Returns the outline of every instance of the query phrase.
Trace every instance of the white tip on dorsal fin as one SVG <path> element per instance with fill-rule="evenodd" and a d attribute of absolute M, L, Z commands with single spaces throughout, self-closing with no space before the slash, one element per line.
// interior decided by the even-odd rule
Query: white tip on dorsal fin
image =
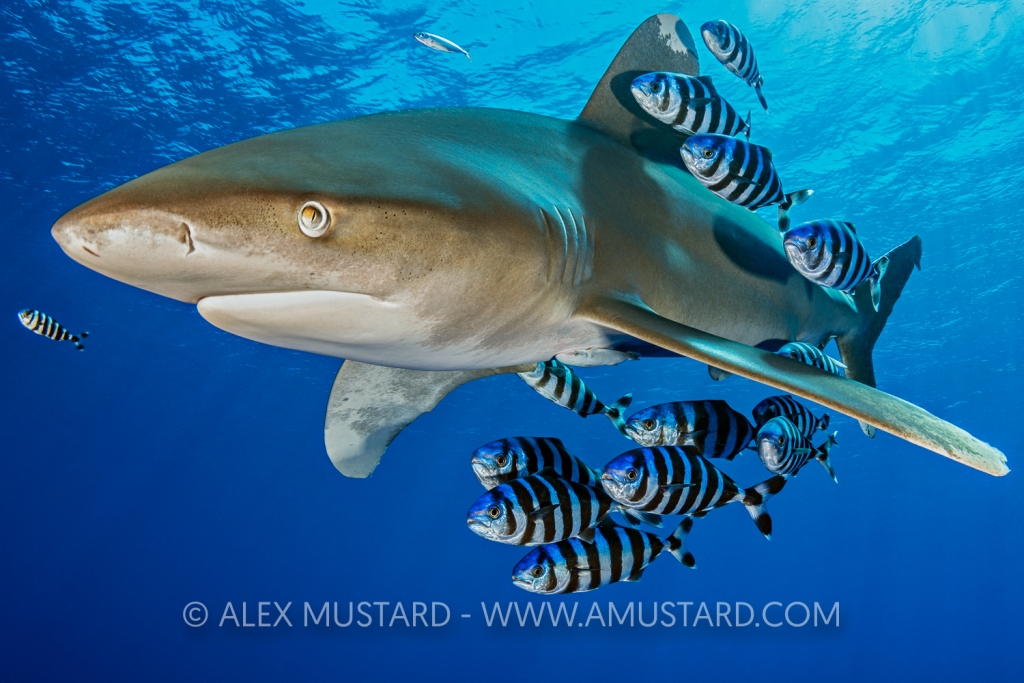
<path fill-rule="evenodd" d="M 658 14 L 647 19 L 628 38 L 601 79 L 579 117 L 583 121 L 622 142 L 681 166 L 678 149 L 686 136 L 654 120 L 642 110 L 631 94 L 631 85 L 634 79 L 644 74 L 654 72 L 674 72 L 692 76 L 699 76 L 699 66 L 695 44 L 689 30 L 679 18 L 671 14 Z"/>

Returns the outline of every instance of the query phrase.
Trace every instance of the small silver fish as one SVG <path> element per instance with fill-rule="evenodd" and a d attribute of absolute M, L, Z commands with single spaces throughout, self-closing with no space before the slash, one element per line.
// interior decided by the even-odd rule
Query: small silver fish
<path fill-rule="evenodd" d="M 578 367 L 589 367 L 611 365 L 615 365 L 628 360 L 637 360 L 641 357 L 638 353 L 604 348 L 591 347 L 586 349 L 580 349 L 556 354 L 555 359 L 566 364 Z"/>
<path fill-rule="evenodd" d="M 453 42 L 443 37 L 433 34 L 425 32 L 416 32 L 413 37 L 422 44 L 434 50 L 450 53 L 459 53 L 463 54 L 471 61 L 469 53 L 464 49 Z"/>

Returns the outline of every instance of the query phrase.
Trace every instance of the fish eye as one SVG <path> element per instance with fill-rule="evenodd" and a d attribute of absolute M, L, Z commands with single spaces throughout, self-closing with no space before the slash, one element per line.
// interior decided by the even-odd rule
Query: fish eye
<path fill-rule="evenodd" d="M 817 245 L 817 239 L 814 235 L 808 239 L 808 247 L 812 249 L 814 249 Z"/>
<path fill-rule="evenodd" d="M 316 238 L 322 236 L 328 229 L 330 225 L 330 215 L 324 206 L 318 202 L 314 201 L 306 201 L 299 210 L 298 215 L 298 224 L 302 233 L 309 237 Z"/>
<path fill-rule="evenodd" d="M 502 454 L 495 459 L 496 464 L 500 467 L 504 467 L 508 462 L 508 458 Z"/>
<path fill-rule="evenodd" d="M 540 578 L 543 575 L 544 571 L 541 566 L 536 566 L 531 570 L 530 574 L 536 578 Z"/>
<path fill-rule="evenodd" d="M 631 481 L 635 481 L 638 477 L 638 473 L 636 469 L 631 469 L 627 471 L 626 476 L 627 480 Z"/>
<path fill-rule="evenodd" d="M 653 81 L 651 85 L 651 88 L 652 92 L 657 93 L 661 90 L 661 85 L 660 81 Z"/>
<path fill-rule="evenodd" d="M 642 425 L 645 429 L 650 430 L 654 429 L 655 425 L 655 421 L 652 419 L 647 419 L 642 422 Z"/>
<path fill-rule="evenodd" d="M 496 519 L 500 516 L 501 512 L 499 508 L 495 506 L 488 510 L 488 514 L 492 519 Z"/>
<path fill-rule="evenodd" d="M 710 148 L 706 148 L 703 150 L 703 154 L 704 158 L 709 159 L 713 156 L 713 152 Z"/>
<path fill-rule="evenodd" d="M 777 440 L 777 442 L 780 447 L 784 445 L 785 441 L 785 437 L 780 435 Z"/>

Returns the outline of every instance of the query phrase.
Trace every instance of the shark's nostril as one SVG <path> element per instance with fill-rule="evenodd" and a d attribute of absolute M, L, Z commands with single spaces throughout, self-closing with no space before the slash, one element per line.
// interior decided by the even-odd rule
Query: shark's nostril
<path fill-rule="evenodd" d="M 180 225 L 178 240 L 184 244 L 187 244 L 188 250 L 186 256 L 192 253 L 195 249 L 192 238 L 190 229 L 187 223 L 183 222 Z"/>

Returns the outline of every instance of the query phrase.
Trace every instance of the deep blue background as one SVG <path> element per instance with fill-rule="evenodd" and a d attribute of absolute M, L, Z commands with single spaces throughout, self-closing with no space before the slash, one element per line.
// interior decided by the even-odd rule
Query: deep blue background
<path fill-rule="evenodd" d="M 509 680 L 756 677 L 762 680 L 992 680 L 1020 675 L 1023 565 L 1020 474 L 994 479 L 884 434 L 869 442 L 851 420 L 837 415 L 836 486 L 815 466 L 770 503 L 777 533 L 763 541 L 738 505 L 699 521 L 691 541 L 699 569 L 686 571 L 669 558 L 656 563 L 639 584 L 621 584 L 576 597 L 583 617 L 593 602 L 668 601 L 841 602 L 841 627 L 486 629 L 478 603 L 530 599 L 507 579 L 522 550 L 487 543 L 465 530 L 464 511 L 482 491 L 468 466 L 468 453 L 486 440 L 514 434 L 556 434 L 593 465 L 600 465 L 628 446 L 601 417 L 583 420 L 542 400 L 514 377 L 497 377 L 462 388 L 400 436 L 370 480 L 345 480 L 322 450 L 323 413 L 338 361 L 254 344 L 208 326 L 192 307 L 121 285 L 70 262 L 51 239 L 48 228 L 62 213 L 112 186 L 189 154 L 272 130 L 396 108 L 477 104 L 573 117 L 631 29 L 657 10 L 678 12 L 694 31 L 706 19 L 727 18 L 743 27 L 757 48 L 772 115 L 759 112 L 753 93 L 700 49 L 702 68 L 739 109 L 754 107 L 754 139 L 771 147 L 789 186 L 818 190 L 797 218 L 840 217 L 856 222 L 868 250 L 877 254 L 916 233 L 924 238 L 924 271 L 913 276 L 875 352 L 880 386 L 947 418 L 1005 451 L 1017 469 L 1022 411 L 1022 266 L 1024 9 L 1019 2 L 581 3 L 316 2 L 12 2 L 0 7 L 0 185 L 2 193 L 0 268 L 0 588 L 0 677 L 4 680 L 410 680 Z M 745 412 L 771 390 L 737 378 L 714 385 L 703 366 L 682 359 L 646 361 L 579 373 L 606 401 L 633 390 L 637 407 L 674 399 L 722 397 Z M 444 601 L 455 612 L 447 628 L 301 628 L 301 604 L 358 601 Z M 292 629 L 216 628 L 224 603 L 291 602 Z M 42 309 L 73 330 L 90 330 L 86 353 L 27 333 L 14 316 L 23 307 Z M 429 51 L 411 40 L 415 30 L 439 32 L 470 49 L 474 61 Z M 723 467 L 745 485 L 765 477 L 750 455 Z M 180 610 L 193 599 L 210 606 L 210 621 L 200 629 L 186 627 Z"/>

